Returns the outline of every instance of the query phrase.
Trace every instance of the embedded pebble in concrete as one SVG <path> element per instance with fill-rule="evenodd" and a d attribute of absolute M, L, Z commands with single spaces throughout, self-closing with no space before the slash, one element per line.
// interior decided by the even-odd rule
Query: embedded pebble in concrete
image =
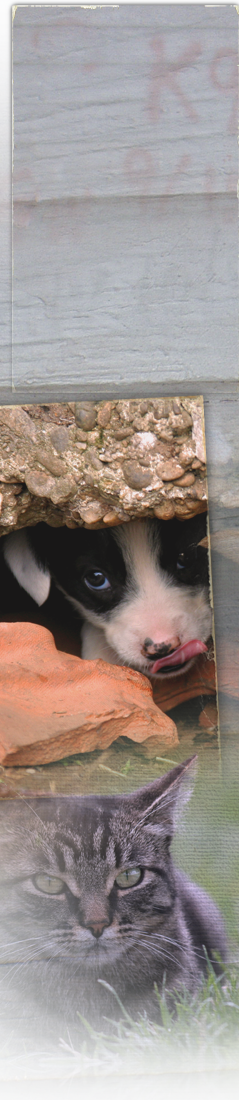
<path fill-rule="evenodd" d="M 52 454 L 47 451 L 37 449 L 35 452 L 35 457 L 38 462 L 48 471 L 57 477 L 61 475 L 64 470 L 64 463 L 58 457 L 58 459 Z"/>
<path fill-rule="evenodd" d="M 57 479 L 52 490 L 49 494 L 51 502 L 56 505 L 68 501 L 71 496 L 75 493 L 76 487 L 76 481 L 70 475 L 69 477 L 61 478 Z"/>
<path fill-rule="evenodd" d="M 128 486 L 134 489 L 142 489 L 150 484 L 151 480 L 151 474 L 143 471 L 142 467 L 138 466 L 135 462 L 125 462 L 122 467 L 125 480 Z"/>
<path fill-rule="evenodd" d="M 89 400 L 49 405 L 13 406 L 0 409 L 1 440 L 0 445 L 0 486 L 1 502 L 0 533 L 5 534 L 10 530 L 44 521 L 56 526 L 109 525 L 139 517 L 157 515 L 165 519 L 177 515 L 182 519 L 206 509 L 204 423 L 202 398 L 175 398 L 146 398 L 127 400 L 108 399 L 97 403 Z"/>
<path fill-rule="evenodd" d="M 158 518 L 167 520 L 173 518 L 175 513 L 173 503 L 168 500 L 168 501 L 163 502 L 155 507 L 154 511 L 154 515 Z"/>
<path fill-rule="evenodd" d="M 25 477 L 25 482 L 29 490 L 33 495 L 48 498 L 46 497 L 50 497 L 51 492 L 54 488 L 55 484 L 53 477 L 49 477 L 45 472 L 26 470 Z"/>
<path fill-rule="evenodd" d="M 96 420 L 96 410 L 94 405 L 90 402 L 80 403 L 76 403 L 75 410 L 76 423 L 78 424 L 87 431 L 91 430 L 95 426 Z"/>
<path fill-rule="evenodd" d="M 111 402 L 106 402 L 100 408 L 98 414 L 98 422 L 99 426 L 103 428 L 107 426 L 110 420 L 111 416 L 112 406 Z"/>
<path fill-rule="evenodd" d="M 181 486 L 191 486 L 195 481 L 195 477 L 193 473 L 187 473 L 178 479 L 177 484 Z"/>
<path fill-rule="evenodd" d="M 104 513 L 104 506 L 96 501 L 89 501 L 85 504 L 80 505 L 80 511 L 81 517 L 87 525 L 96 523 L 101 519 L 103 519 Z"/>
<path fill-rule="evenodd" d="M 124 428 L 119 429 L 115 429 L 114 435 L 117 440 L 122 440 L 128 437 L 132 437 L 132 429 L 125 426 Z"/>
<path fill-rule="evenodd" d="M 158 472 L 160 477 L 161 475 L 162 480 L 168 482 L 176 480 L 182 476 L 184 472 L 183 467 L 176 462 L 172 459 L 171 461 L 166 461 L 158 466 L 157 467 Z"/>
<path fill-rule="evenodd" d="M 52 431 L 51 436 L 50 436 L 52 444 L 55 449 L 59 454 L 63 453 L 68 448 L 69 444 L 69 433 L 67 429 L 61 426 Z"/>

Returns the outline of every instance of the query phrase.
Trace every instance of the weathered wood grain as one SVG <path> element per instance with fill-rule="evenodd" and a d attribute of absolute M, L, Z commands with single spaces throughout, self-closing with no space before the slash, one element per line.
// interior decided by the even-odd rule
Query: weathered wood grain
<path fill-rule="evenodd" d="M 233 6 L 212 9 L 203 5 L 124 4 L 113 7 L 18 6 L 16 11 L 13 28 L 15 147 L 15 199 L 37 201 L 86 196 L 161 195 L 175 193 L 195 193 L 237 190 L 236 140 L 237 119 L 237 12 Z"/>
<path fill-rule="evenodd" d="M 15 205 L 14 269 L 13 375 L 15 386 L 38 387 L 50 382 L 60 387 L 66 383 L 100 389 L 104 383 L 124 390 L 129 385 L 175 383 L 176 392 L 182 380 L 188 382 L 238 379 L 237 267 L 236 199 L 225 195 L 217 197 L 212 208 L 206 197 L 177 197 L 168 199 L 122 200 L 27 204 Z"/>
<path fill-rule="evenodd" d="M 11 280 L 12 247 L 11 236 L 12 206 L 12 152 L 11 129 L 11 46 L 10 39 L 11 35 L 10 12 L 1 7 L 0 12 L 1 90 L 0 137 L 1 154 L 0 159 L 0 389 L 4 390 L 5 386 L 11 388 L 11 328 L 12 312 L 11 293 L 12 289 Z"/>
<path fill-rule="evenodd" d="M 200 5 L 188 5 L 138 5 L 100 8 L 19 6 L 16 10 L 13 27 L 15 152 L 14 159 L 15 228 L 14 233 L 14 326 L 13 379 L 15 387 L 33 388 L 44 383 L 101 386 L 106 382 L 126 387 L 128 380 L 151 383 L 190 381 L 237 378 L 237 326 L 235 304 L 237 292 L 237 216 L 236 197 L 237 175 L 237 47 L 235 35 L 237 14 L 234 8 L 211 9 Z"/>

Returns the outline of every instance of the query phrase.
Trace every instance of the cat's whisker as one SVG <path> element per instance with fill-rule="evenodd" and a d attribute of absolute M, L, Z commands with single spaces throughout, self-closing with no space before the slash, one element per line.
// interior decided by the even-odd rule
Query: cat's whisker
<path fill-rule="evenodd" d="M 155 939 L 171 944 L 179 948 L 180 949 L 184 949 L 185 945 L 184 943 L 178 940 L 173 939 L 167 936 L 163 933 L 153 932 L 141 930 L 140 929 L 139 934 L 140 935 L 148 936 L 151 943 Z"/>
<path fill-rule="evenodd" d="M 36 950 L 29 948 L 27 952 L 19 959 L 14 960 L 14 959 L 9 960 L 9 965 L 13 966 L 22 966 L 29 962 L 30 962 L 34 959 L 40 962 L 45 961 L 40 952 L 48 949 L 49 952 L 49 945 L 43 942 L 41 948 L 37 947 Z M 8 961 L 6 958 L 6 965 L 8 965 Z M 56 956 L 50 955 L 50 958 Z"/>
<path fill-rule="evenodd" d="M 7 989 L 11 986 L 13 980 L 22 972 L 24 972 L 25 967 L 32 963 L 39 963 L 39 965 L 44 964 L 44 967 L 48 968 L 54 958 L 58 958 L 58 955 L 52 955 L 48 958 L 40 957 L 38 951 L 34 952 L 32 951 L 19 961 L 13 962 L 11 968 L 8 972 L 7 977 Z M 43 942 L 42 947 L 43 952 L 47 947 L 49 951 L 49 944 Z M 28 980 L 29 982 L 29 970 L 27 973 Z"/>
<path fill-rule="evenodd" d="M 6 950 L 0 954 L 0 964 L 4 964 L 13 953 L 13 949 L 11 953 L 6 947 Z M 29 944 L 28 951 L 33 949 L 35 945 L 33 943 L 32 948 Z M 41 949 L 38 945 L 36 948 L 36 954 Z M 23 957 L 22 953 L 24 949 L 24 948 L 22 948 L 21 957 L 22 959 Z M 17 958 L 17 962 L 18 964 L 19 959 Z M 11 964 L 12 962 L 12 957 L 11 959 Z"/>
<path fill-rule="evenodd" d="M 158 958 L 167 959 L 171 962 L 173 962 L 181 967 L 183 965 L 178 958 L 175 957 L 172 952 L 165 951 L 162 945 L 162 949 L 158 946 L 154 945 L 154 946 L 150 945 L 147 941 L 142 939 L 140 945 L 137 946 L 141 947 L 144 946 L 148 953 L 153 956 Z"/>
<path fill-rule="evenodd" d="M 42 936 L 37 937 L 30 937 L 26 939 L 22 940 L 15 940 L 8 943 L 2 945 L 0 952 L 0 959 L 2 960 L 6 957 L 8 953 L 10 948 L 15 948 L 21 945 L 26 944 L 29 950 L 32 943 L 32 946 L 36 945 L 36 951 L 42 950 L 46 945 L 49 951 L 49 940 L 45 942 L 42 942 Z M 23 945 L 21 950 L 24 950 Z"/>
<path fill-rule="evenodd" d="M 59 949 L 62 945 L 62 931 L 57 929 L 51 935 L 51 939 L 45 940 L 41 935 L 33 937 L 28 937 L 21 940 L 16 940 L 3 944 L 0 952 L 0 956 L 2 963 L 7 957 L 10 949 L 20 947 L 22 952 L 22 958 L 15 961 L 12 965 L 22 965 L 35 959 L 41 962 L 45 962 L 46 960 L 41 953 L 47 950 L 49 959 L 59 957 Z M 72 938 L 69 932 L 68 937 L 70 943 Z M 24 944 L 26 950 L 24 951 Z"/>
<path fill-rule="evenodd" d="M 39 936 L 30 936 L 24 937 L 21 939 L 16 939 L 9 941 L 4 942 L 1 947 L 6 948 L 16 946 L 27 943 L 32 942 L 40 941 L 42 938 L 42 934 L 37 935 Z"/>
<path fill-rule="evenodd" d="M 166 958 L 178 965 L 182 965 L 178 956 L 175 959 L 175 955 L 171 952 L 165 950 L 164 941 L 168 942 L 172 942 L 172 946 L 176 946 L 179 950 L 183 951 L 185 950 L 185 946 L 177 941 L 172 941 L 167 937 L 155 934 L 158 942 L 154 942 L 154 936 L 146 932 L 141 931 L 136 933 L 136 937 L 132 931 L 132 945 L 138 949 L 143 945 L 147 950 L 150 953 L 156 956 Z"/>
<path fill-rule="evenodd" d="M 137 955 L 141 955 L 145 961 L 145 950 L 149 954 L 151 958 L 155 958 L 161 961 L 163 966 L 163 970 L 165 970 L 165 960 L 167 959 L 171 963 L 176 963 L 180 966 L 181 964 L 181 970 L 183 965 L 178 959 L 176 960 L 172 954 L 166 953 L 163 949 L 162 951 L 158 950 L 151 950 L 147 942 L 142 941 L 140 945 L 138 945 Z"/>
<path fill-rule="evenodd" d="M 171 937 L 166 935 L 163 931 L 154 931 L 150 929 L 145 929 L 140 926 L 134 925 L 133 931 L 140 935 L 142 934 L 151 938 L 156 937 L 162 939 L 166 942 L 171 943 L 175 946 L 180 946 L 178 947 L 184 946 L 183 941 Z"/>
<path fill-rule="evenodd" d="M 149 937 L 150 943 L 152 943 L 154 939 L 161 940 L 167 943 L 172 944 L 172 946 L 176 946 L 179 950 L 184 951 L 185 947 L 184 943 L 166 936 L 162 933 L 155 933 L 157 932 L 151 933 L 146 932 L 141 934 Z M 202 958 L 202 949 L 195 946 L 194 951 L 195 954 L 200 961 Z"/>

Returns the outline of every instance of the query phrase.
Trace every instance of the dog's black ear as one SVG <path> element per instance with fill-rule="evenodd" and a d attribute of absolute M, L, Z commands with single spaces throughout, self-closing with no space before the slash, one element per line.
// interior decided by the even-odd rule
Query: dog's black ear
<path fill-rule="evenodd" d="M 4 543 L 3 554 L 4 558 L 13 575 L 20 585 L 33 599 L 40 606 L 45 603 L 49 595 L 51 583 L 51 576 L 48 567 L 38 561 L 36 556 L 31 546 L 26 529 L 10 533 L 6 538 Z"/>

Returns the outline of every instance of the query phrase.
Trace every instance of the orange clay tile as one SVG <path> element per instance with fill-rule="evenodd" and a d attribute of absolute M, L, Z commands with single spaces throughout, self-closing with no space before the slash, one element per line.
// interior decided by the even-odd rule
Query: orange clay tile
<path fill-rule="evenodd" d="M 82 661 L 77 657 L 60 652 L 56 649 L 52 634 L 43 627 L 26 623 L 1 623 L 0 628 L 0 763 L 6 766 L 40 764 L 60 759 L 68 755 L 106 748 L 122 734 L 137 742 L 143 742 L 148 738 L 155 737 L 155 750 L 175 746 L 178 742 L 176 726 L 169 716 L 163 713 L 153 701 L 151 684 L 144 676 L 128 668 L 109 665 L 102 661 Z"/>
<path fill-rule="evenodd" d="M 192 667 L 185 673 L 181 673 L 180 676 L 170 676 L 170 679 L 158 680 L 153 680 L 153 696 L 155 701 L 162 711 L 169 711 L 183 702 L 195 697 L 202 695 L 206 696 L 215 695 L 216 690 L 215 673 L 215 664 L 213 659 L 208 659 L 207 655 L 201 654 L 196 660 Z"/>

